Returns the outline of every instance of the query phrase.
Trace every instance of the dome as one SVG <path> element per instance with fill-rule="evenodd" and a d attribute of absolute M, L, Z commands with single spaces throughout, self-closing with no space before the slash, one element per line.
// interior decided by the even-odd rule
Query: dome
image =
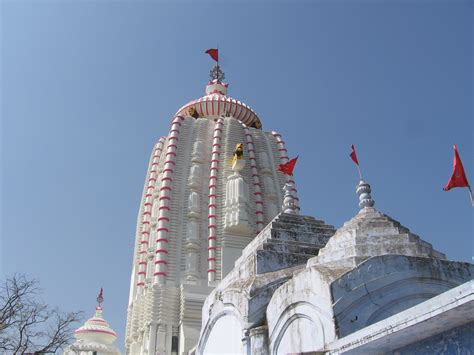
<path fill-rule="evenodd" d="M 247 126 L 259 129 L 261 128 L 261 123 L 256 113 L 246 104 L 227 95 L 228 84 L 215 80 L 211 80 L 206 87 L 206 95 L 198 99 L 191 101 L 182 107 L 177 111 L 176 116 L 180 115 L 196 117 L 218 118 L 222 116 L 232 116 Z"/>
<path fill-rule="evenodd" d="M 96 311 L 93 317 L 86 321 L 84 325 L 75 331 L 75 335 L 76 339 L 81 340 L 106 344 L 112 344 L 116 340 L 117 336 L 116 332 L 109 326 L 108 322 L 103 319 L 102 314 L 102 309 L 100 306 L 96 306 Z"/>

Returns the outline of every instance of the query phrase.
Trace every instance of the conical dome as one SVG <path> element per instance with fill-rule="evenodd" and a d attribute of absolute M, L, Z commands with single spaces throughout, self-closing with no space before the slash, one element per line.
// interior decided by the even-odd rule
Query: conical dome
<path fill-rule="evenodd" d="M 102 314 L 103 310 L 100 303 L 103 301 L 102 290 L 98 298 L 98 304 L 94 316 L 86 321 L 83 325 L 74 332 L 74 336 L 76 340 L 73 344 L 67 347 L 64 352 L 65 355 L 74 355 L 81 354 L 88 355 L 99 354 L 120 355 L 120 352 L 113 344 L 117 337 L 116 332 L 109 326 L 108 322 L 104 319 Z"/>
<path fill-rule="evenodd" d="M 107 344 L 112 344 L 116 340 L 117 336 L 116 332 L 110 327 L 107 321 L 103 319 L 102 312 L 102 307 L 96 306 L 96 311 L 93 317 L 87 320 L 83 326 L 79 328 L 75 331 L 75 337 L 80 340 L 91 341 Z"/>

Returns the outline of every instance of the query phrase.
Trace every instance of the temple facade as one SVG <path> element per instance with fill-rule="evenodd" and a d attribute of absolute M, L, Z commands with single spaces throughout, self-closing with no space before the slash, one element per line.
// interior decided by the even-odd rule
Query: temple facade
<path fill-rule="evenodd" d="M 206 95 L 183 106 L 172 119 L 168 136 L 160 138 L 152 150 L 138 216 L 125 341 L 127 353 L 135 355 L 156 354 L 246 354 L 258 355 L 300 353 L 323 354 L 462 354 L 474 350 L 474 264 L 446 260 L 446 256 L 400 223 L 376 209 L 370 185 L 361 178 L 356 188 L 360 211 L 338 229 L 313 217 L 300 215 L 297 192 L 293 178 L 277 171 L 276 167 L 290 160 L 280 133 L 262 131 L 262 124 L 256 113 L 241 101 L 229 97 L 220 68 L 217 64 L 211 72 L 211 80 L 206 87 Z"/>
<path fill-rule="evenodd" d="M 168 136 L 160 138 L 153 148 L 146 176 L 142 199 L 138 216 L 125 343 L 130 354 L 186 354 L 197 343 L 201 326 L 201 311 L 205 298 L 233 267 L 245 246 L 280 212 L 282 203 L 289 200 L 293 209 L 298 212 L 299 204 L 294 181 L 274 168 L 288 161 L 288 154 L 280 134 L 276 132 L 265 132 L 258 116 L 249 106 L 227 95 L 228 85 L 223 82 L 223 74 L 217 64 L 211 72 L 211 79 L 206 88 L 206 95 L 183 106 L 172 120 Z M 286 195 L 281 189 L 286 183 L 288 191 Z"/>
<path fill-rule="evenodd" d="M 191 354 L 323 354 L 385 354 L 389 355 L 420 354 L 470 354 L 474 348 L 474 265 L 463 262 L 448 261 L 444 255 L 398 222 L 375 209 L 369 184 L 361 180 L 357 187 L 360 211 L 336 231 L 326 224 L 311 217 L 280 212 L 244 250 L 232 270 L 206 299 L 202 315 L 202 329 L 198 343 Z"/>

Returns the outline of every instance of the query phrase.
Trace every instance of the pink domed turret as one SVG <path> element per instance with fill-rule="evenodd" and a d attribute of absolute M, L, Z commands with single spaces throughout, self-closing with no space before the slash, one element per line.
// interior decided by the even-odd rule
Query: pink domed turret
<path fill-rule="evenodd" d="M 120 354 L 119 350 L 114 346 L 112 345 L 117 338 L 117 334 L 109 325 L 107 321 L 103 319 L 102 312 L 103 310 L 101 304 L 103 302 L 102 293 L 102 288 L 97 299 L 98 303 L 96 307 L 96 311 L 93 317 L 87 320 L 84 324 L 73 333 L 77 341 L 69 347 L 65 349 L 65 355 L 75 354 L 79 353 L 84 354 L 102 353 L 116 355 Z"/>
<path fill-rule="evenodd" d="M 102 315 L 102 307 L 97 305 L 96 311 L 93 317 L 87 320 L 83 326 L 79 328 L 75 331 L 75 335 L 76 339 L 80 340 L 93 341 L 106 344 L 112 344 L 116 340 L 117 336 L 116 332 L 110 327 L 107 321 L 105 321 Z"/>

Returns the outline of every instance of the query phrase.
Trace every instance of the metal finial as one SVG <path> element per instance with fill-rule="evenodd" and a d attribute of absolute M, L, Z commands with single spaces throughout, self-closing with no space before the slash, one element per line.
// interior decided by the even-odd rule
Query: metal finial
<path fill-rule="evenodd" d="M 219 64 L 216 63 L 213 67 L 210 72 L 210 77 L 211 81 L 217 80 L 215 81 L 220 82 L 221 82 L 225 79 L 225 75 L 223 71 L 220 68 Z"/>
<path fill-rule="evenodd" d="M 97 295 L 97 300 L 96 298 L 99 307 L 100 307 L 104 300 L 103 295 L 103 288 L 101 288 L 98 297 Z"/>
<path fill-rule="evenodd" d="M 359 207 L 362 209 L 366 207 L 372 207 L 375 205 L 375 201 L 372 199 L 371 192 L 371 188 L 369 184 L 363 180 L 361 179 L 356 189 L 356 192 L 359 197 Z"/>
<path fill-rule="evenodd" d="M 284 185 L 283 190 L 285 191 L 284 196 L 282 208 L 282 212 L 285 213 L 294 214 L 298 214 L 298 209 L 295 203 L 293 194 L 292 193 L 293 185 L 289 182 L 288 182 Z"/>

